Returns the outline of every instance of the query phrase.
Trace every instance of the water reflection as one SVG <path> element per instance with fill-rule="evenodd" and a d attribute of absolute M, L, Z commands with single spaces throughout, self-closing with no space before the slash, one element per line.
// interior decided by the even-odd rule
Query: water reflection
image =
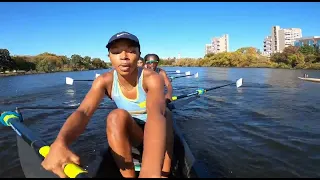
<path fill-rule="evenodd" d="M 71 88 L 67 88 L 65 91 L 65 94 L 72 98 L 74 98 L 75 92 L 75 90 Z"/>

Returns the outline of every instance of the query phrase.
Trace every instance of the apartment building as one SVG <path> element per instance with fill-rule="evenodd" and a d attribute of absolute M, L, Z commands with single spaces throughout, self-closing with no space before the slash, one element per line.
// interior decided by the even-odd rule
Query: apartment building
<path fill-rule="evenodd" d="M 264 46 L 263 47 L 263 52 L 261 54 L 265 56 L 269 56 L 268 57 L 270 56 L 272 52 L 272 47 L 271 49 L 272 45 L 271 47 L 272 41 L 271 36 L 267 36 L 267 38 L 266 36 L 263 42 Z"/>
<path fill-rule="evenodd" d="M 318 46 L 316 47 L 320 48 L 320 36 L 313 36 L 309 37 L 305 37 L 296 39 L 294 43 L 294 46 L 300 47 L 304 45 L 314 46 Z"/>
<path fill-rule="evenodd" d="M 229 52 L 229 38 L 228 34 L 225 34 L 220 37 L 216 37 L 212 38 L 211 44 L 206 44 L 205 47 L 205 54 L 212 53 L 218 53 L 225 52 Z"/>
<path fill-rule="evenodd" d="M 280 28 L 280 26 L 273 26 L 271 32 L 271 52 L 273 53 L 278 52 L 282 52 L 284 48 L 290 46 L 290 45 L 294 46 L 294 44 L 295 40 L 302 37 L 302 30 L 299 28 Z"/>
<path fill-rule="evenodd" d="M 210 44 L 206 44 L 205 47 L 205 54 L 208 54 L 212 52 L 212 45 Z"/>

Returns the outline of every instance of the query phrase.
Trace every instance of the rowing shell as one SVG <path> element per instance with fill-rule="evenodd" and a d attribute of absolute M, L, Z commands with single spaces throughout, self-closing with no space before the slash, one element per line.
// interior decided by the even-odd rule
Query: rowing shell
<path fill-rule="evenodd" d="M 48 143 L 44 142 L 42 139 L 23 124 L 23 118 L 17 107 L 15 112 L 6 111 L 1 113 L 0 120 L 2 125 L 11 127 L 16 132 L 17 138 L 18 153 L 20 158 L 20 162 L 26 178 L 37 178 L 41 177 L 46 178 L 52 178 L 57 177 L 56 175 L 43 169 L 40 163 L 50 150 Z M 183 177 L 190 178 L 194 177 L 203 178 L 210 177 L 206 167 L 204 164 L 196 160 L 191 151 L 188 145 L 184 139 L 176 123 L 175 119 L 173 119 L 174 139 L 174 148 L 171 173 L 168 177 Z M 94 161 L 93 159 L 86 168 L 78 166 L 69 162 L 64 168 L 64 171 L 68 177 L 74 177 L 78 178 L 85 177 L 121 177 L 119 170 L 116 166 L 114 161 L 111 155 L 109 146 L 106 146 L 103 150 L 98 153 Z M 175 96 L 174 100 L 182 99 L 186 97 L 197 96 L 213 90 L 232 85 L 236 85 L 237 89 L 242 86 L 242 77 L 236 81 L 236 82 L 204 89 L 198 89 L 196 92 L 178 96 Z M 136 174 L 139 174 L 140 170 L 141 158 L 142 160 L 141 150 L 133 148 L 132 154 L 134 158 Z M 168 107 L 171 111 L 175 108 L 173 104 L 169 102 Z M 90 176 L 87 176 L 89 172 Z"/>
<path fill-rule="evenodd" d="M 196 160 L 178 127 L 174 119 L 173 123 L 174 135 L 174 149 L 172 162 L 171 169 L 171 173 L 168 177 L 179 178 L 206 178 L 210 177 L 210 176 L 204 164 Z M 41 160 L 32 148 L 17 134 L 17 139 L 18 151 L 21 165 L 26 178 L 58 178 L 58 176 L 50 172 L 45 170 L 41 165 Z M 108 177 L 123 178 L 112 156 L 110 147 L 107 144 L 102 150 L 98 151 L 96 157 L 86 166 L 90 177 L 97 178 L 110 178 Z M 142 156 L 142 151 L 136 148 L 132 148 L 132 155 L 136 173 L 137 177 L 139 175 Z"/>
<path fill-rule="evenodd" d="M 308 78 L 298 77 L 298 78 L 306 81 L 315 82 L 319 82 L 320 84 L 320 79 L 318 78 Z"/>

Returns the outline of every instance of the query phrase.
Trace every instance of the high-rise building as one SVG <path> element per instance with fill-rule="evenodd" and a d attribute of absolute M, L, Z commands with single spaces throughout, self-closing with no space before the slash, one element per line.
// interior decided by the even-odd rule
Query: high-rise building
<path fill-rule="evenodd" d="M 216 37 L 212 38 L 211 44 L 206 44 L 205 49 L 206 54 L 210 53 L 214 53 L 229 52 L 229 38 L 228 34 L 224 34 L 224 35 L 220 37 Z"/>
<path fill-rule="evenodd" d="M 283 51 L 285 47 L 292 46 L 294 46 L 294 43 L 297 38 L 301 38 L 302 36 L 302 30 L 299 28 L 287 28 L 283 29 L 279 27 L 281 26 L 274 26 L 272 27 L 271 36 L 271 52 L 273 53 L 277 52 L 281 52 Z"/>
<path fill-rule="evenodd" d="M 264 44 L 262 55 L 270 57 L 269 56 L 271 55 L 272 51 L 271 44 L 272 44 L 272 40 L 271 36 L 267 36 L 264 40 L 263 44 Z"/>
<path fill-rule="evenodd" d="M 279 48 L 280 50 L 279 45 L 279 34 L 280 26 L 274 26 L 272 27 L 271 36 L 271 52 L 278 52 L 280 51 Z"/>

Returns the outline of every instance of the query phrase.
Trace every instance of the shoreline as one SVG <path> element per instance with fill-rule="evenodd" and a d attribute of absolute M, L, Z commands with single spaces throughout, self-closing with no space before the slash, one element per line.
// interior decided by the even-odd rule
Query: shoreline
<path fill-rule="evenodd" d="M 29 71 L 23 72 L 12 72 L 4 73 L 0 73 L 0 77 L 4 77 L 17 76 L 29 75 L 44 74 L 56 73 L 61 72 L 71 72 L 84 71 L 99 70 L 104 70 L 102 69 L 89 69 L 91 70 L 87 69 L 89 70 L 64 70 L 60 71 L 44 72 Z M 107 69 L 109 69 L 108 67 Z"/>
<path fill-rule="evenodd" d="M 37 74 L 43 74 L 47 72 L 10 72 L 8 73 L 0 73 L 0 77 L 4 77 L 15 76 L 30 75 Z"/>
<path fill-rule="evenodd" d="M 202 67 L 209 68 L 207 67 L 220 68 L 262 68 L 275 69 L 279 69 L 296 70 L 320 70 L 320 68 L 295 68 L 279 67 L 274 67 L 262 66 L 260 67 L 256 66 L 258 67 L 253 66 L 241 67 L 233 67 L 229 66 L 231 67 L 223 66 L 180 66 L 164 65 L 157 65 L 160 67 L 188 67 L 186 68 L 191 67 Z"/>

